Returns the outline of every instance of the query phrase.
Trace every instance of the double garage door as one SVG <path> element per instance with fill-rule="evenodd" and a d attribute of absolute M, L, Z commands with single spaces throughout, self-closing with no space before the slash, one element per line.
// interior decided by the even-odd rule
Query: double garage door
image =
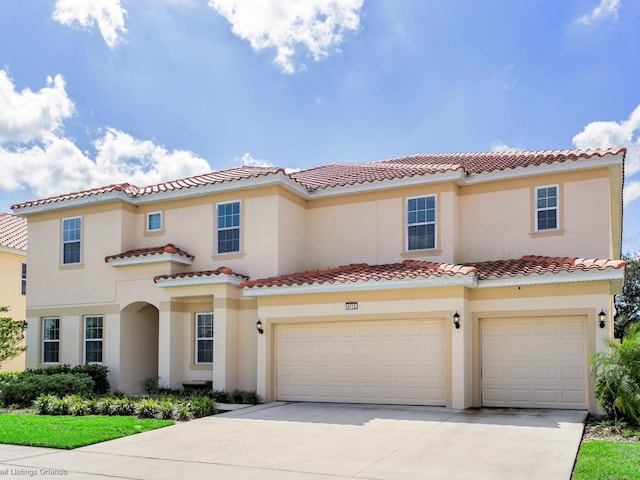
<path fill-rule="evenodd" d="M 314 401 L 445 406 L 446 401 L 448 337 L 443 319 L 419 320 L 338 322 L 283 324 L 277 326 L 275 343 L 276 399 L 286 401 Z M 585 318 L 578 316 L 538 318 L 490 318 L 480 320 L 479 347 L 481 401 L 483 406 L 498 407 L 588 409 L 587 335 Z"/>
<path fill-rule="evenodd" d="M 276 371 L 276 396 L 278 400 L 423 405 L 445 405 L 446 377 L 446 349 L 444 320 L 395 320 L 388 321 L 328 322 L 308 324 L 284 324 L 277 326 L 275 343 Z"/>
<path fill-rule="evenodd" d="M 580 409 L 588 408 L 588 377 L 586 339 L 587 335 L 585 317 L 571 317 L 484 319 L 480 321 L 481 349 L 481 389 L 483 406 L 498 407 L 556 408 Z"/>

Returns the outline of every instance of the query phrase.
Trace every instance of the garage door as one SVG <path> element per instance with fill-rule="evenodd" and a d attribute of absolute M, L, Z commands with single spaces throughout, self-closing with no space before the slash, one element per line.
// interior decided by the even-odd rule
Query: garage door
<path fill-rule="evenodd" d="M 444 324 L 443 320 L 424 320 L 420 321 L 388 321 L 334 322 L 318 324 L 295 324 L 279 325 L 276 330 L 276 395 L 278 400 L 422 405 L 445 405 L 445 357 Z"/>
<path fill-rule="evenodd" d="M 504 407 L 553 408 L 583 409 L 588 407 L 588 380 L 586 342 L 586 321 L 584 317 L 548 317 L 542 318 L 481 319 L 481 336 L 482 402 L 483 406 Z"/>

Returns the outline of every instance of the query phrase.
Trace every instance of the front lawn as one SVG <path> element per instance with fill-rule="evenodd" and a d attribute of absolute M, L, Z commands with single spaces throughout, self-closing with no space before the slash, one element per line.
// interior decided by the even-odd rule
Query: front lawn
<path fill-rule="evenodd" d="M 640 473 L 640 442 L 627 442 L 600 440 L 592 440 L 582 442 L 573 473 L 572 480 L 638 480 Z"/>
<path fill-rule="evenodd" d="M 13 414 L 2 414 L 0 418 L 0 443 L 64 449 L 71 449 L 163 427 L 174 424 L 173 420 L 142 419 L 120 416 L 84 416 L 80 417 Z"/>

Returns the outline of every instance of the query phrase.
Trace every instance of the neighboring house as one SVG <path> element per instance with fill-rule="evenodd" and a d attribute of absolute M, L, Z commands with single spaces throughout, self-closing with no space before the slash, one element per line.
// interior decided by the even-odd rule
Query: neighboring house
<path fill-rule="evenodd" d="M 10 307 L 9 313 L 0 312 L 0 316 L 7 316 L 17 320 L 24 320 L 26 316 L 27 263 L 27 221 L 23 218 L 6 213 L 0 212 L 0 306 Z M 20 371 L 25 369 L 25 352 L 0 364 L 0 371 Z"/>
<path fill-rule="evenodd" d="M 622 289 L 625 262 L 620 261 L 624 149 L 600 150 L 418 155 L 372 163 L 333 164 L 289 174 L 280 168 L 240 167 L 145 187 L 121 184 L 13 205 L 14 212 L 28 218 L 30 234 L 27 367 L 95 362 L 109 366 L 112 387 L 136 393 L 144 379 L 159 377 L 159 384 L 176 388 L 189 381 L 210 381 L 215 389 L 255 389 L 266 400 L 347 402 L 438 405 L 459 409 L 475 406 L 532 407 L 597 409 L 587 361 L 612 335 L 612 297 Z"/>

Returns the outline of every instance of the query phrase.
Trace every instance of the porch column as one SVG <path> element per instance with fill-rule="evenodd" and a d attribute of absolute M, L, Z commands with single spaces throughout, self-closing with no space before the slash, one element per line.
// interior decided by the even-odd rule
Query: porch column
<path fill-rule="evenodd" d="M 455 310 L 451 312 L 451 317 L 446 321 L 450 322 L 451 328 L 451 399 L 449 407 L 455 409 L 463 409 L 471 407 L 472 401 L 471 389 L 472 385 L 471 338 L 472 340 L 472 325 L 470 309 L 468 305 L 468 301 L 462 300 L 457 308 L 457 312 L 460 316 L 460 329 L 455 328 L 453 321 L 453 317 Z"/>
<path fill-rule="evenodd" d="M 184 334 L 182 304 L 175 302 L 161 302 L 159 312 L 158 353 L 158 382 L 159 386 L 172 388 L 182 388 L 182 373 L 184 361 Z"/>
<path fill-rule="evenodd" d="M 227 297 L 216 297 L 214 300 L 214 345 L 213 368 L 213 388 L 217 390 L 224 390 L 229 391 L 237 388 L 237 372 L 238 364 L 237 360 L 238 344 L 238 318 L 237 310 L 231 307 L 232 300 Z"/>

